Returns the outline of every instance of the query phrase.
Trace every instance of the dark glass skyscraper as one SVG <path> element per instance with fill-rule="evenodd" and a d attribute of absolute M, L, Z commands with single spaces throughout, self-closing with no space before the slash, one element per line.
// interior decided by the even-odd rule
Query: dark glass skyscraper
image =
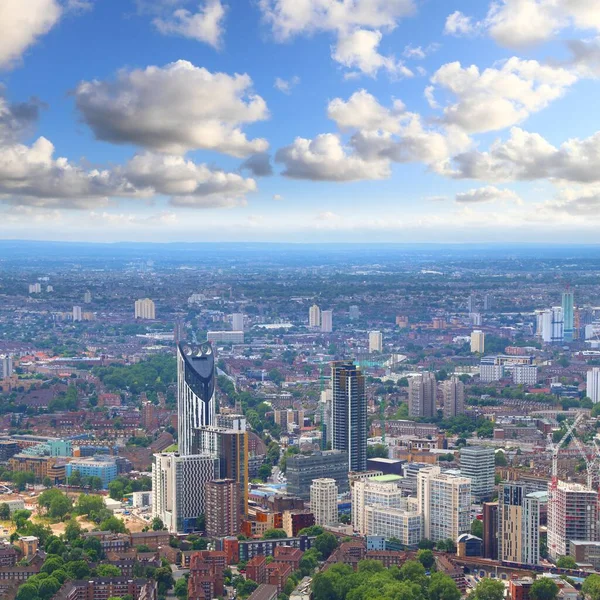
<path fill-rule="evenodd" d="M 207 342 L 198 346 L 183 342 L 178 345 L 178 436 L 179 454 L 184 455 L 189 455 L 193 453 L 194 430 L 199 427 L 213 425 L 215 417 L 215 366 L 213 350 L 211 344 Z"/>
<path fill-rule="evenodd" d="M 349 458 L 348 465 L 349 471 L 365 471 L 367 467 L 367 403 L 365 389 L 365 379 L 363 374 L 353 361 L 339 361 L 332 363 L 332 376 L 331 381 L 333 398 L 332 403 L 332 449 L 346 452 Z"/>

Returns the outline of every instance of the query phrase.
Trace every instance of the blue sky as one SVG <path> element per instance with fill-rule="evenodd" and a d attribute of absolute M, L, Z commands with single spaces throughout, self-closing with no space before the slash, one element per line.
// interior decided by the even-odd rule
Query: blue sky
<path fill-rule="evenodd" d="M 0 12 L 0 236 L 4 238 L 100 241 L 374 241 L 430 242 L 535 241 L 598 242 L 600 226 L 600 138 L 596 106 L 600 68 L 600 8 L 582 0 L 447 0 L 28 0 L 3 0 Z"/>

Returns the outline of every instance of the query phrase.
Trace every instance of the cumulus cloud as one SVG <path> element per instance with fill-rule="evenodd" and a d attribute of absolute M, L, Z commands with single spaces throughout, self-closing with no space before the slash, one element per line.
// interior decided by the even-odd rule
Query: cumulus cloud
<path fill-rule="evenodd" d="M 273 200 L 277 201 L 281 201 L 285 198 L 282 195 L 278 194 L 274 194 L 272 198 Z"/>
<path fill-rule="evenodd" d="M 600 5 L 592 0 L 494 0 L 490 5 L 487 16 L 479 22 L 459 12 L 455 12 L 447 18 L 445 32 L 454 35 L 469 35 L 478 31 L 484 31 L 498 43 L 508 47 L 526 47 L 550 40 L 562 30 L 572 26 L 580 29 L 600 31 Z"/>
<path fill-rule="evenodd" d="M 502 189 L 492 186 L 483 187 L 471 189 L 465 192 L 457 193 L 455 199 L 457 203 L 464 204 L 468 204 L 491 203 L 499 201 L 507 202 L 513 202 L 519 204 L 523 202 L 516 193 L 507 189 Z"/>
<path fill-rule="evenodd" d="M 487 152 L 473 151 L 461 153 L 454 157 L 452 170 L 446 173 L 456 178 L 495 181 L 531 180 L 544 179 L 561 180 L 580 183 L 592 183 L 600 181 L 600 131 L 585 139 L 570 139 L 557 148 L 537 133 L 531 133 L 516 127 L 511 129 L 509 139 L 505 141 L 495 141 Z"/>
<path fill-rule="evenodd" d="M 355 0 L 351 2 L 332 0 L 258 0 L 264 19 L 271 27 L 277 41 L 284 41 L 301 34 L 309 35 L 318 32 L 328 32 L 336 35 L 337 40 L 332 50 L 332 58 L 345 67 L 374 77 L 379 70 L 385 70 L 394 76 L 409 76 L 413 73 L 392 56 L 383 56 L 378 49 L 384 32 L 392 30 L 400 19 L 413 13 L 415 9 L 414 0 Z"/>
<path fill-rule="evenodd" d="M 577 81 L 577 75 L 566 68 L 544 65 L 534 60 L 523 60 L 513 57 L 503 63 L 500 68 L 488 68 L 482 72 L 474 65 L 465 68 L 458 62 L 445 64 L 430 78 L 433 84 L 453 95 L 457 101 L 444 108 L 444 122 L 458 126 L 470 133 L 493 131 L 514 125 L 523 121 L 531 114 L 539 111 L 564 94 L 566 89 Z M 433 100 L 433 89 L 429 88 L 425 92 L 431 105 Z"/>
<path fill-rule="evenodd" d="M 373 95 L 363 89 L 354 93 L 347 102 L 338 97 L 328 104 L 328 117 L 334 121 L 342 131 L 360 129 L 371 131 L 383 130 L 387 132 L 395 133 L 400 130 L 399 118 L 407 111 L 405 105 L 399 100 L 395 101 L 391 110 L 382 106 Z"/>
<path fill-rule="evenodd" d="M 276 79 L 274 85 L 275 88 L 281 92 L 287 95 L 291 94 L 293 88 L 300 83 L 300 79 L 298 76 L 294 76 L 288 80 L 278 77 Z"/>
<path fill-rule="evenodd" d="M 600 186 L 596 185 L 590 186 L 579 186 L 573 189 L 565 189 L 561 191 L 556 200 L 545 203 L 542 208 L 550 211 L 575 217 L 583 217 L 596 219 L 600 218 Z"/>
<path fill-rule="evenodd" d="M 245 203 L 245 195 L 256 190 L 255 180 L 244 178 L 238 174 L 212 169 L 203 164 L 197 164 L 178 156 L 149 153 L 138 154 L 124 165 L 109 169 L 89 169 L 54 156 L 54 147 L 50 141 L 42 137 L 30 146 L 16 143 L 0 146 L 0 201 L 17 206 L 33 206 L 47 208 L 86 209 L 106 206 L 112 198 L 150 198 L 157 195 L 165 195 L 171 197 L 171 204 L 202 208 L 206 207 L 233 206 Z"/>
<path fill-rule="evenodd" d="M 251 172 L 254 177 L 265 177 L 273 175 L 273 169 L 271 163 L 271 156 L 267 153 L 260 153 L 251 156 L 242 163 L 239 170 L 247 170 Z"/>
<path fill-rule="evenodd" d="M 152 21 L 158 31 L 166 35 L 177 35 L 205 43 L 217 49 L 221 47 L 224 30 L 224 22 L 227 11 L 226 6 L 222 4 L 221 0 L 206 0 L 199 5 L 197 13 L 183 8 L 178 8 L 166 17 L 157 17 Z"/>
<path fill-rule="evenodd" d="M 476 34 L 478 27 L 471 17 L 464 15 L 461 11 L 456 11 L 447 17 L 445 24 L 444 33 L 448 35 L 461 36 Z"/>
<path fill-rule="evenodd" d="M 1 0 L 0 5 L 0 68 L 9 68 L 19 61 L 25 51 L 53 28 L 59 21 L 63 11 L 61 4 L 56 0 L 29 0 L 25 2 L 21 0 Z"/>
<path fill-rule="evenodd" d="M 434 128 L 424 126 L 420 115 L 407 111 L 401 101 L 396 100 L 391 109 L 384 107 L 368 92 L 362 90 L 352 95 L 349 100 L 335 99 L 329 103 L 328 114 L 338 125 L 342 131 L 354 131 L 350 144 L 362 158 L 375 161 L 388 160 L 401 163 L 412 162 L 422 162 L 437 170 L 443 170 L 447 162 L 453 154 L 466 150 L 471 144 L 469 137 L 461 130 L 454 126 Z"/>
<path fill-rule="evenodd" d="M 333 134 L 322 134 L 311 140 L 297 137 L 293 144 L 279 150 L 276 155 L 276 161 L 285 165 L 284 176 L 296 179 L 305 179 L 317 181 L 335 181 L 339 182 L 348 181 L 385 179 L 390 176 L 389 160 L 365 160 L 348 149 L 344 147 L 339 137 Z"/>
<path fill-rule="evenodd" d="M 153 196 L 157 194 L 171 196 L 171 205 L 201 208 L 212 207 L 228 207 L 245 204 L 245 194 L 256 191 L 256 182 L 252 179 L 246 179 L 238 174 L 211 169 L 204 164 L 198 164 L 179 156 L 172 156 L 147 152 L 137 155 L 126 164 L 122 171 L 127 181 L 147 195 Z"/>
<path fill-rule="evenodd" d="M 117 174 L 108 170 L 86 170 L 64 158 L 54 158 L 54 145 L 45 138 L 41 137 L 31 146 L 15 144 L 0 147 L 0 200 L 13 204 L 47 207 L 76 208 L 87 208 L 107 203 L 109 196 L 134 196 L 138 193 L 131 184 Z"/>
<path fill-rule="evenodd" d="M 381 70 L 385 70 L 395 77 L 411 77 L 415 74 L 402 63 L 391 56 L 384 56 L 377 51 L 382 38 L 381 32 L 376 30 L 357 29 L 348 34 L 339 35 L 337 44 L 333 50 L 332 57 L 339 63 L 349 69 L 356 69 L 360 72 L 373 77 Z"/>
<path fill-rule="evenodd" d="M 239 157 L 244 157 L 268 149 L 268 142 L 263 139 L 248 139 L 242 129 L 243 125 L 267 119 L 269 115 L 266 102 L 252 91 L 252 81 L 249 75 L 212 73 L 187 61 L 181 60 L 162 67 L 150 66 L 145 69 L 121 70 L 114 81 L 85 81 L 80 83 L 74 92 L 77 108 L 98 139 L 120 144 L 133 144 L 155 151 L 178 154 L 194 149 L 208 149 Z"/>
<path fill-rule="evenodd" d="M 10 104 L 2 94 L 3 90 L 0 85 L 0 144 L 13 142 L 19 139 L 31 129 L 38 119 L 39 110 L 42 105 L 38 100 L 32 99 L 27 102 Z"/>
<path fill-rule="evenodd" d="M 396 26 L 398 20 L 414 13 L 415 7 L 413 0 L 355 0 L 351 2 L 335 0 L 259 0 L 259 6 L 266 22 L 270 24 L 277 39 L 284 40 L 298 34 L 307 34 L 323 31 L 331 31 L 350 30 L 355 28 L 392 29 Z"/>

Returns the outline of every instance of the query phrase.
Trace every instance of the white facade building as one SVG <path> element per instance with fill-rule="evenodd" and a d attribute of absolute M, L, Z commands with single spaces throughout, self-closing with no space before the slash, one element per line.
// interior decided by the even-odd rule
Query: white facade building
<path fill-rule="evenodd" d="M 331 333 L 333 329 L 333 310 L 327 310 L 325 311 L 321 311 L 321 331 L 325 333 Z"/>
<path fill-rule="evenodd" d="M 311 306 L 309 310 L 309 327 L 314 328 L 319 328 L 321 325 L 321 311 L 318 305 L 314 304 L 316 305 Z"/>
<path fill-rule="evenodd" d="M 538 384 L 538 370 L 536 365 L 514 365 L 512 369 L 513 384 L 518 385 L 532 386 Z"/>
<path fill-rule="evenodd" d="M 383 337 L 381 331 L 371 331 L 369 334 L 369 353 L 377 352 L 381 353 L 383 350 Z"/>
<path fill-rule="evenodd" d="M 488 500 L 493 496 L 495 483 L 495 450 L 493 447 L 473 446 L 466 446 L 460 449 L 460 469 L 461 475 L 471 480 L 471 493 L 475 501 L 479 502 Z"/>
<path fill-rule="evenodd" d="M 600 402 L 600 368 L 595 367 L 587 372 L 587 388 L 586 395 L 591 399 L 594 404 Z"/>
<path fill-rule="evenodd" d="M 422 538 L 422 516 L 418 513 L 414 511 L 390 508 L 373 505 L 365 506 L 365 521 L 366 535 L 370 535 L 382 536 L 387 539 L 394 538 L 398 539 L 404 545 L 410 547 L 416 547 Z"/>
<path fill-rule="evenodd" d="M 439 467 L 422 468 L 417 475 L 417 500 L 420 513 L 423 519 L 423 537 L 435 542 L 448 539 L 456 540 L 460 534 L 470 532 L 471 524 L 471 480 L 465 477 L 442 473 Z"/>
<path fill-rule="evenodd" d="M 13 363 L 12 356 L 8 354 L 0 355 L 0 379 L 10 377 L 13 373 Z"/>
<path fill-rule="evenodd" d="M 135 302 L 135 319 L 155 320 L 155 303 L 151 299 L 145 298 L 147 299 L 140 299 Z"/>
<path fill-rule="evenodd" d="M 339 523 L 338 514 L 338 506 L 337 502 L 338 496 L 338 488 L 336 484 L 336 480 L 331 478 L 314 479 L 310 488 L 310 504 L 315 520 L 315 524 L 321 526 L 331 526 Z"/>
<path fill-rule="evenodd" d="M 72 313 L 72 318 L 74 322 L 79 322 L 83 320 L 82 312 L 82 308 L 79 306 L 73 306 Z"/>
<path fill-rule="evenodd" d="M 244 331 L 241 330 L 237 331 L 207 331 L 207 339 L 212 342 L 217 343 L 231 343 L 240 344 L 244 343 Z"/>
<path fill-rule="evenodd" d="M 537 334 L 546 343 L 559 343 L 563 341 L 564 337 L 564 320 L 562 307 L 553 307 L 553 308 L 545 310 L 538 314 L 537 321 L 538 329 Z"/>
<path fill-rule="evenodd" d="M 171 533 L 183 533 L 197 530 L 196 522 L 198 518 L 205 513 L 205 488 L 207 483 L 219 478 L 219 459 L 207 454 L 182 456 L 176 453 L 164 453 L 154 455 L 152 470 L 152 517 L 159 517 Z"/>
<path fill-rule="evenodd" d="M 483 354 L 485 351 L 485 333 L 480 330 L 474 330 L 471 334 L 471 352 L 476 353 Z"/>
<path fill-rule="evenodd" d="M 233 313 L 231 317 L 232 323 L 232 330 L 237 332 L 238 331 L 244 331 L 244 317 L 243 313 Z"/>
<path fill-rule="evenodd" d="M 361 535 L 365 535 L 367 531 L 365 509 L 368 506 L 376 506 L 387 508 L 406 509 L 406 499 L 398 485 L 401 477 L 393 475 L 381 475 L 354 482 L 352 488 L 352 500 L 351 505 L 352 519 L 352 523 L 354 527 Z"/>

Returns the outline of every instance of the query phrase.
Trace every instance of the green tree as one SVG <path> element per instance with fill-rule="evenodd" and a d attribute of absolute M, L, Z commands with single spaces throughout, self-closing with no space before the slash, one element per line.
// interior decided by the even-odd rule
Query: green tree
<path fill-rule="evenodd" d="M 558 597 L 559 589 L 558 585 L 551 579 L 547 577 L 540 577 L 534 581 L 530 589 L 530 598 L 533 600 L 554 600 Z"/>
<path fill-rule="evenodd" d="M 48 600 L 57 593 L 61 586 L 61 584 L 55 577 L 49 577 L 40 582 L 38 589 L 38 593 L 39 597 L 43 600 Z"/>
<path fill-rule="evenodd" d="M 122 482 L 116 480 L 109 482 L 108 487 L 110 498 L 114 500 L 121 501 L 123 498 L 125 492 L 125 488 Z"/>
<path fill-rule="evenodd" d="M 126 533 L 127 530 L 123 521 L 114 516 L 112 516 L 102 521 L 99 528 L 103 531 L 111 531 L 114 533 Z"/>
<path fill-rule="evenodd" d="M 83 531 L 81 525 L 74 519 L 70 519 L 67 523 L 65 527 L 65 538 L 69 541 L 73 541 L 80 537 Z"/>
<path fill-rule="evenodd" d="M 440 572 L 436 572 L 431 575 L 428 588 L 429 596 L 429 600 L 460 600 L 461 594 L 454 580 L 450 577 Z"/>
<path fill-rule="evenodd" d="M 417 552 L 417 558 L 426 570 L 430 570 L 433 566 L 435 562 L 435 558 L 432 550 L 422 549 Z"/>
<path fill-rule="evenodd" d="M 38 600 L 38 590 L 36 586 L 32 584 L 28 583 L 24 583 L 19 586 L 18 591 L 16 596 L 16 600 Z"/>
<path fill-rule="evenodd" d="M 318 551 L 321 556 L 323 560 L 327 560 L 333 551 L 336 549 L 338 544 L 336 536 L 328 532 L 324 532 L 316 537 L 314 541 L 314 548 Z"/>
<path fill-rule="evenodd" d="M 154 517 L 152 521 L 151 526 L 153 531 L 157 531 L 164 530 L 165 528 L 163 521 L 158 517 Z"/>
<path fill-rule="evenodd" d="M 49 509 L 48 513 L 50 517 L 62 519 L 72 508 L 72 503 L 69 497 L 61 494 L 61 496 L 54 498 L 51 503 Z"/>
<path fill-rule="evenodd" d="M 577 569 L 577 564 L 575 560 L 572 556 L 561 556 L 557 562 L 557 567 L 565 569 Z"/>
<path fill-rule="evenodd" d="M 90 494 L 80 494 L 75 507 L 75 512 L 80 515 L 84 515 L 89 516 L 93 513 L 97 513 L 106 507 L 102 496 Z"/>
<path fill-rule="evenodd" d="M 0 519 L 2 520 L 6 520 L 10 519 L 10 509 L 8 504 L 7 503 L 3 503 L 1 504 L 0 505 Z"/>
<path fill-rule="evenodd" d="M 402 580 L 417 583 L 423 585 L 426 580 L 425 567 L 419 561 L 409 560 L 404 563 L 400 569 L 399 575 Z"/>
<path fill-rule="evenodd" d="M 419 541 L 418 546 L 419 549 L 426 549 L 433 550 L 435 546 L 434 542 L 426 538 L 423 538 L 423 539 Z"/>
<path fill-rule="evenodd" d="M 367 446 L 367 458 L 389 458 L 389 452 L 387 446 L 383 444 L 371 444 Z"/>
<path fill-rule="evenodd" d="M 487 578 L 480 581 L 473 591 L 473 600 L 504 600 L 505 588 L 503 582 L 493 579 Z"/>
<path fill-rule="evenodd" d="M 501 467 L 505 467 L 509 464 L 507 460 L 504 452 L 500 450 L 495 453 L 495 465 Z"/>
<path fill-rule="evenodd" d="M 588 576 L 585 580 L 582 587 L 582 591 L 586 597 L 588 597 L 592 600 L 600 600 L 600 575 L 593 574 Z"/>
<path fill-rule="evenodd" d="M 14 511 L 12 518 L 18 530 L 20 530 L 24 527 L 31 515 L 31 511 L 24 509 L 19 509 Z"/>
<path fill-rule="evenodd" d="M 59 556 L 49 556 L 45 561 L 41 568 L 41 572 L 49 575 L 55 572 L 56 570 L 63 569 L 65 564 L 64 560 Z"/>
<path fill-rule="evenodd" d="M 122 576 L 122 572 L 119 568 L 114 565 L 106 564 L 101 564 L 96 568 L 96 572 L 98 577 L 118 577 Z"/>
<path fill-rule="evenodd" d="M 483 523 L 482 521 L 478 519 L 474 519 L 471 525 L 471 534 L 477 537 L 482 538 L 483 536 Z"/>
<path fill-rule="evenodd" d="M 282 529 L 269 529 L 264 532 L 262 539 L 266 540 L 273 539 L 280 539 L 287 538 L 286 532 Z"/>
<path fill-rule="evenodd" d="M 182 578 L 177 580 L 175 584 L 174 591 L 175 594 L 179 600 L 186 600 L 188 596 L 188 584 L 186 578 Z"/>
<path fill-rule="evenodd" d="M 65 565 L 65 569 L 69 578 L 74 579 L 82 579 L 90 576 L 90 569 L 87 562 L 84 560 L 78 560 L 69 562 Z"/>

